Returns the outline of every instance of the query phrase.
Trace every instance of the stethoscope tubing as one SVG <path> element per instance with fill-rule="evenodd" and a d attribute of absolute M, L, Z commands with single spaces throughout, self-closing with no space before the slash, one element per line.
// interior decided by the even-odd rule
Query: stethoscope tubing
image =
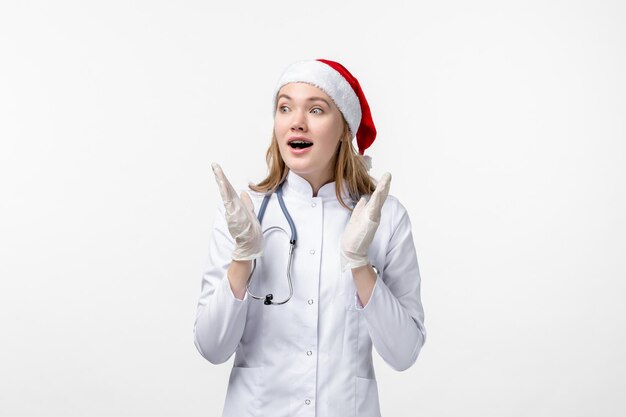
<path fill-rule="evenodd" d="M 285 205 L 282 192 L 282 188 L 283 182 L 277 187 L 276 192 L 277 198 L 282 211 L 289 225 L 291 230 L 289 254 L 287 270 L 287 277 L 289 285 L 289 296 L 285 299 L 281 301 L 273 301 L 273 294 L 268 294 L 264 296 L 259 296 L 252 293 L 249 288 L 253 274 L 256 268 L 256 258 L 253 262 L 253 267 L 246 284 L 246 290 L 251 297 L 258 300 L 264 300 L 264 305 L 280 305 L 284 304 L 290 300 L 293 294 L 293 288 L 291 274 L 291 270 L 293 254 L 296 245 L 297 235 L 295 225 Z M 259 210 L 258 217 L 259 223 L 262 224 L 262 220 L 266 209 L 271 198 L 272 192 L 266 194 Z M 273 230 L 279 230 L 287 234 L 286 230 L 278 226 L 272 226 L 265 230 L 263 233 L 269 232 Z"/>

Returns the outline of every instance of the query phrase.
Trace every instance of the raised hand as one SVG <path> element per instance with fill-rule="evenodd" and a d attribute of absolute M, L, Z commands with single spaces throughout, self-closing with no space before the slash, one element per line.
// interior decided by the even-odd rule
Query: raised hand
<path fill-rule="evenodd" d="M 213 163 L 212 167 L 225 208 L 225 216 L 228 228 L 231 235 L 235 241 L 236 247 L 232 255 L 232 260 L 251 260 L 260 257 L 263 253 L 263 236 L 261 226 L 254 212 L 254 206 L 248 194 L 243 190 L 240 198 L 217 163 Z"/>
<path fill-rule="evenodd" d="M 391 174 L 386 171 L 382 176 L 368 202 L 363 196 L 353 210 L 351 217 L 345 229 L 341 239 L 340 250 L 342 271 L 369 264 L 367 253 L 381 219 L 381 210 L 389 192 L 391 178 Z"/>

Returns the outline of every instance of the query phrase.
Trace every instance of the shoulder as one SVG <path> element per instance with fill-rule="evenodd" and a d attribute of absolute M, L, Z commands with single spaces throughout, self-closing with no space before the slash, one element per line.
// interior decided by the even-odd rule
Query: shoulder
<path fill-rule="evenodd" d="M 381 211 L 381 223 L 386 223 L 391 230 L 395 230 L 403 225 L 410 225 L 410 222 L 408 212 L 406 208 L 396 196 L 390 194 L 387 197 Z"/>
<path fill-rule="evenodd" d="M 384 204 L 383 207 L 387 206 L 394 209 L 404 208 L 397 197 L 391 194 L 389 194 L 386 199 Z"/>
<path fill-rule="evenodd" d="M 383 205 L 382 211 L 388 213 L 388 215 L 399 216 L 403 215 L 407 213 L 407 211 L 405 207 L 395 195 L 389 194 L 386 199 Z"/>

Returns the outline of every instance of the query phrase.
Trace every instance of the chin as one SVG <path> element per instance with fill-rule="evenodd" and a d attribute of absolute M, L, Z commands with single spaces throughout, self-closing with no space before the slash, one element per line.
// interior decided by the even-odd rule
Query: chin
<path fill-rule="evenodd" d="M 307 164 L 295 163 L 287 163 L 286 161 L 286 164 L 290 171 L 291 171 L 299 175 L 305 175 L 315 170 Z"/>

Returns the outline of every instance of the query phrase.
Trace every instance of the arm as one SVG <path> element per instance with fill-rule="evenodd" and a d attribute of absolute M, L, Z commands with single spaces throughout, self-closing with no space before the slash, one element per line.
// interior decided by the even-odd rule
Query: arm
<path fill-rule="evenodd" d="M 385 259 L 384 265 L 376 265 L 382 275 L 378 276 L 370 265 L 352 270 L 358 294 L 357 308 L 365 319 L 373 345 L 384 360 L 394 369 L 401 371 L 407 369 L 414 364 L 426 338 L 426 331 L 424 325 L 424 311 L 421 303 L 420 286 L 420 276 L 417 257 L 412 236 L 410 218 L 398 201 L 392 217 L 399 217 L 392 233 Z M 365 306 L 359 304 L 359 300 L 365 300 Z"/>
<path fill-rule="evenodd" d="M 217 364 L 225 362 L 234 353 L 243 334 L 246 319 L 247 307 L 247 293 L 244 286 L 250 272 L 246 273 L 247 268 L 238 261 L 232 261 L 231 256 L 235 247 L 234 242 L 228 231 L 224 217 L 224 208 L 219 207 L 212 235 L 210 240 L 208 262 L 202 277 L 201 293 L 197 308 L 196 318 L 194 326 L 194 342 L 200 354 L 212 363 Z M 235 296 L 236 292 L 240 297 Z"/>
<path fill-rule="evenodd" d="M 243 334 L 247 311 L 247 293 L 245 288 L 251 269 L 251 261 L 261 256 L 263 252 L 263 238 L 261 226 L 254 213 L 254 206 L 248 194 L 243 190 L 240 198 L 217 163 L 213 163 L 212 167 L 224 205 L 219 207 L 210 243 L 208 264 L 202 280 L 202 290 L 197 310 L 196 321 L 194 325 L 194 342 L 200 353 L 212 363 L 221 363 L 226 361 L 235 351 Z"/>

